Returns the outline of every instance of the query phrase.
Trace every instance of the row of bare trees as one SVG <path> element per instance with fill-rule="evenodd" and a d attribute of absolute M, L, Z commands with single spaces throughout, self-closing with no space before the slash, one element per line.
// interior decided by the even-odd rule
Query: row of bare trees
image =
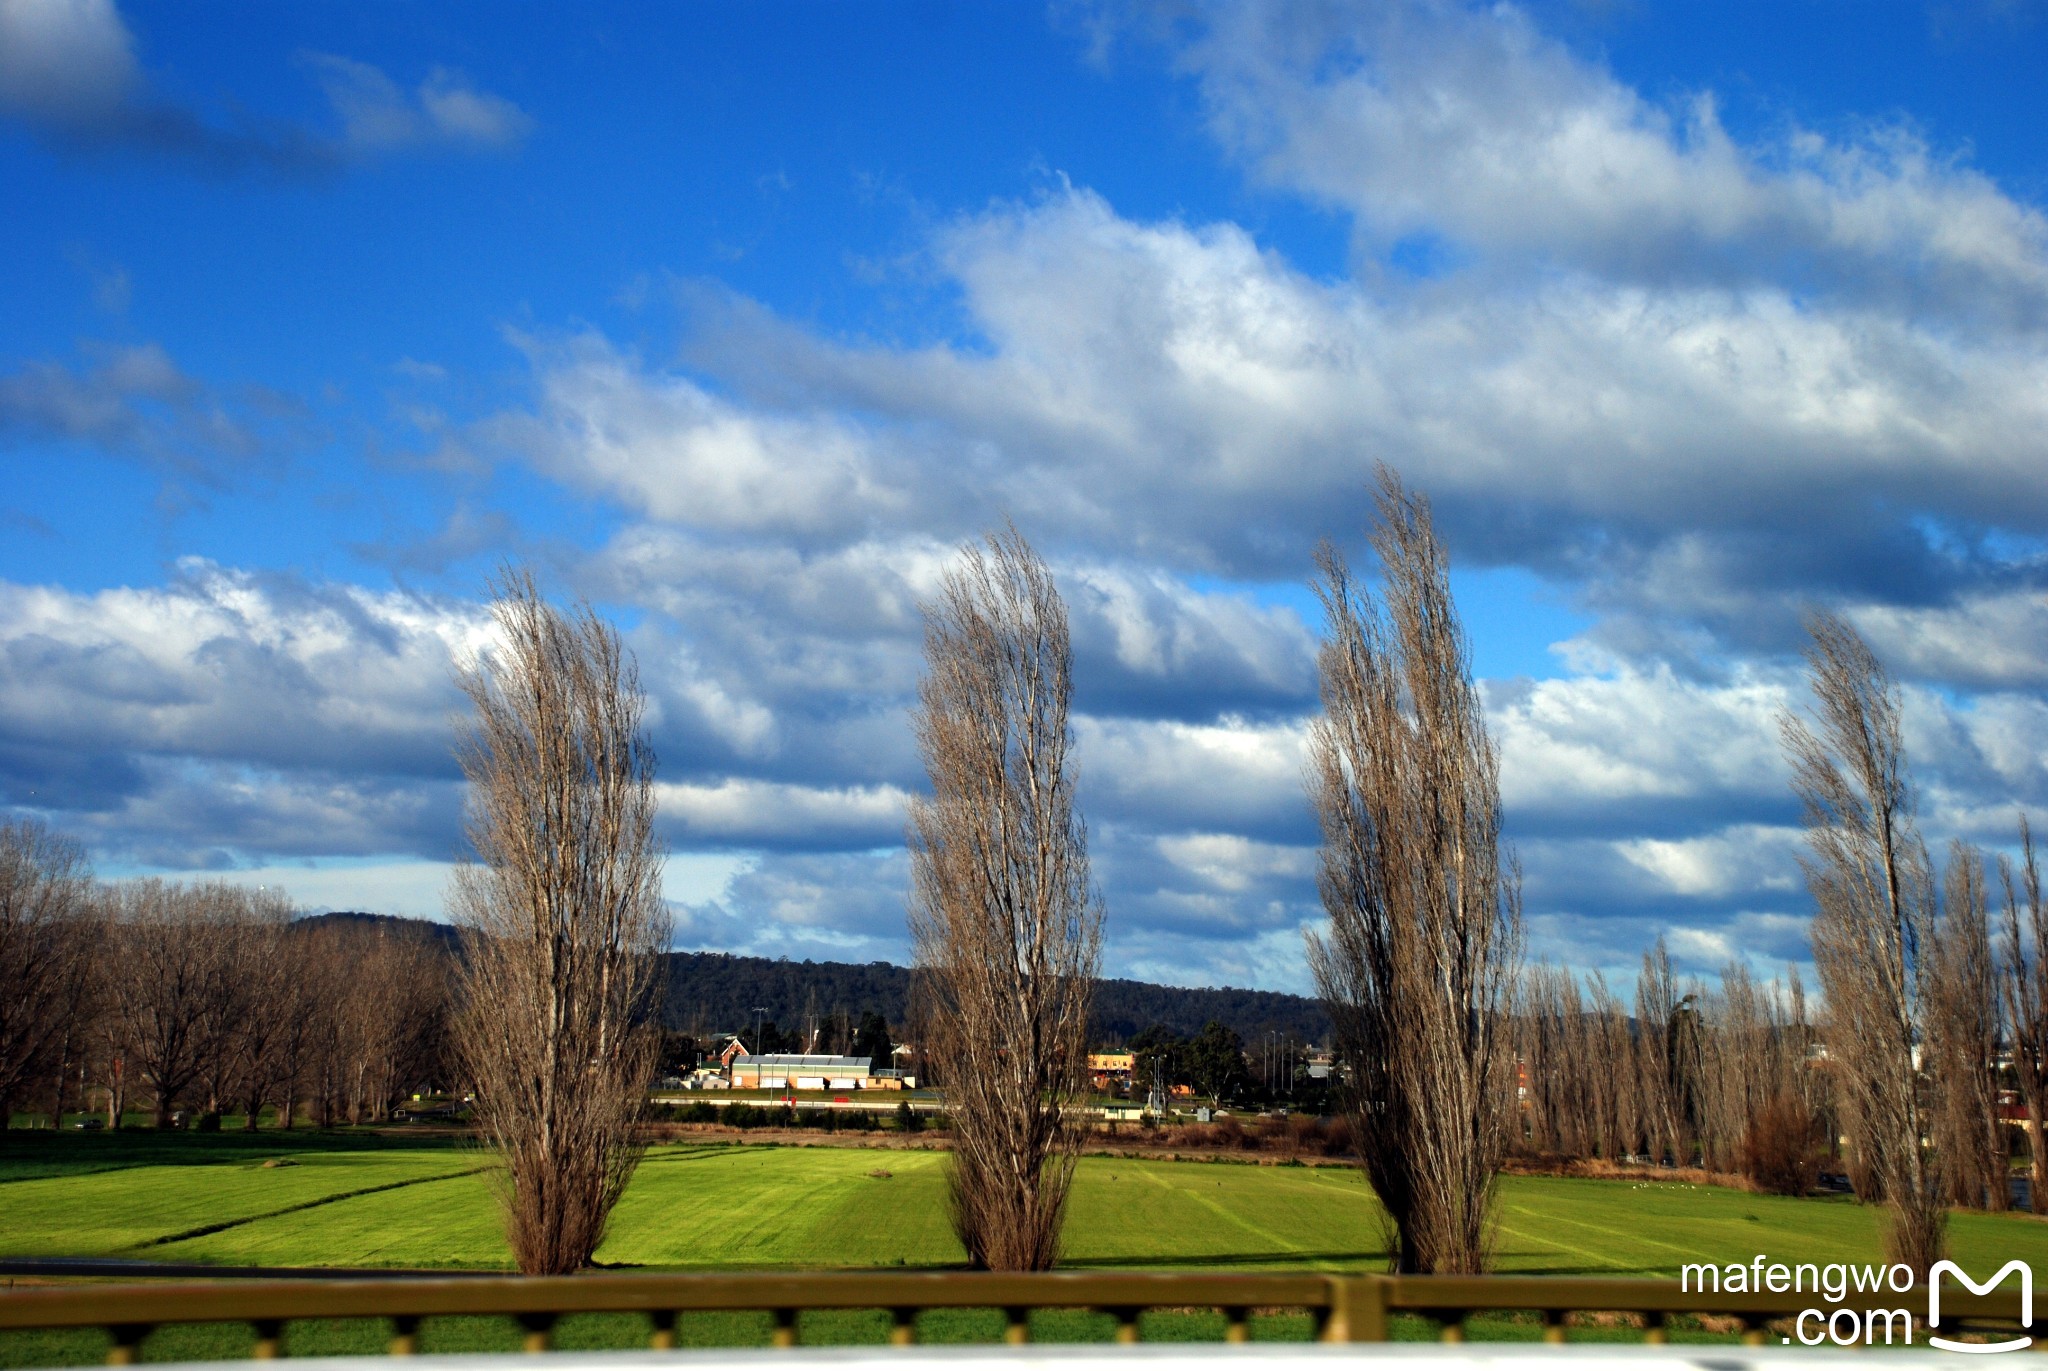
<path fill-rule="evenodd" d="M 94 883 L 79 847 L 30 820 L 0 826 L 0 1120 L 17 1110 L 50 1118 L 91 1111 L 116 1126 L 130 1110 L 146 1109 L 161 1128 L 180 1110 L 199 1116 L 239 1113 L 252 1129 L 266 1109 L 278 1125 L 381 1121 L 409 1095 L 444 1080 L 450 960 L 440 945 L 398 924 L 298 919 L 282 894 L 221 882 L 178 884 L 148 878 L 112 884 Z"/>
<path fill-rule="evenodd" d="M 1810 1186 L 1824 1154 L 1835 1156 L 1865 1198 L 1883 1198 L 1889 1178 L 1858 1109 L 1859 1093 L 1842 1076 L 1852 1068 L 1854 1021 L 1825 1014 L 1810 1018 L 1802 980 L 1792 967 L 1783 979 L 1760 983 L 1740 960 L 1728 963 L 1712 986 L 1696 978 L 1679 987 L 1662 940 L 1644 959 L 1632 1002 L 1624 1002 L 1599 974 L 1583 976 L 1548 963 L 1530 967 L 1522 980 L 1515 1019 L 1522 1115 L 1521 1142 L 1529 1152 L 1557 1157 L 1652 1162 L 1742 1173 L 1766 1188 L 1800 1191 Z M 1909 1070 L 1925 1155 L 1940 1158 L 1935 1206 L 2005 1209 L 2013 1140 L 2000 1105 L 2015 1096 L 2027 1106 L 2029 1134 L 2037 1138 L 2048 1079 L 2030 1069 L 2043 1028 L 2039 945 L 2043 932 L 2038 870 L 2022 820 L 2020 864 L 2001 857 L 1996 869 L 2003 896 L 1997 932 L 1984 854 L 1967 843 L 1952 843 L 1942 872 L 1940 909 L 1925 922 L 1920 1020 Z"/>
<path fill-rule="evenodd" d="M 1826 1075 L 1814 1069 L 1816 1037 L 1796 970 L 1781 981 L 1759 982 L 1742 962 L 1730 962 L 1712 989 L 1697 980 L 1679 985 L 1662 939 L 1644 958 L 1631 1001 L 1624 1001 L 1599 974 L 1583 976 L 1550 964 L 1531 966 L 1523 978 L 1514 1021 L 1520 1067 L 1521 1145 L 1534 1153 L 1558 1157 L 1690 1166 L 1745 1174 L 1769 1188 L 1800 1191 L 1811 1185 L 1828 1106 Z"/>
<path fill-rule="evenodd" d="M 1810 934 L 1825 1007 L 1811 1023 L 1798 976 L 1760 986 L 1741 963 L 1730 964 L 1713 990 L 1695 981 L 1678 995 L 1662 944 L 1646 958 L 1630 1015 L 1604 981 L 1541 966 L 1525 977 L 1517 1021 L 1528 1147 L 1579 1157 L 1645 1157 L 1738 1172 L 1777 1188 L 1803 1189 L 1824 1150 L 1837 1156 L 1861 1196 L 1889 1206 L 1888 1250 L 1893 1259 L 1923 1270 L 1942 1256 L 1949 1208 L 2007 1208 L 2012 1137 L 2001 1107 L 2010 1098 L 2024 1103 L 2036 1209 L 2048 1211 L 2048 1156 L 2041 1133 L 2048 1102 L 2048 917 L 2027 819 L 2018 820 L 2018 863 L 1956 839 L 1937 863 L 1920 835 L 1898 686 L 1853 628 L 1835 615 L 1811 616 L 1808 658 L 1813 714 L 1783 718 L 1783 738 L 1810 835 L 1805 869 L 1817 912 Z"/>

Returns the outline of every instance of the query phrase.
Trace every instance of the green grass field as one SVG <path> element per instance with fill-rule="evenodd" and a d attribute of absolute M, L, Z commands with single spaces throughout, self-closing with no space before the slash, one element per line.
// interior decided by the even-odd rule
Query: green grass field
<path fill-rule="evenodd" d="M 489 1158 L 451 1139 L 329 1134 L 54 1136 L 16 1133 L 0 1144 L 0 1257 L 114 1257 L 219 1264 L 504 1268 Z M 652 1149 L 615 1215 L 599 1260 L 614 1266 L 660 1269 L 947 1267 L 963 1260 L 945 1217 L 942 1154 L 829 1147 L 670 1145 Z M 1377 1205 L 1355 1170 L 1087 1157 L 1081 1163 L 1069 1212 L 1065 1262 L 1074 1267 L 1373 1270 L 1385 1264 Z M 1745 1261 L 1759 1252 L 1790 1261 L 1875 1261 L 1879 1214 L 1844 1198 L 1790 1199 L 1674 1184 L 1510 1177 L 1502 1186 L 1499 1269 L 1550 1274 L 1674 1275 L 1682 1261 Z M 2024 1215 L 1957 1214 L 1952 1245 L 1966 1265 L 2017 1256 L 2048 1263 L 2048 1225 Z"/>
<path fill-rule="evenodd" d="M 14 1133 L 0 1143 L 0 1257 L 107 1257 L 214 1264 L 507 1268 L 487 1157 L 451 1139 L 332 1134 L 63 1136 Z M 944 1213 L 943 1154 L 830 1147 L 671 1145 L 652 1149 L 615 1214 L 600 1262 L 636 1269 L 945 1268 L 963 1260 Z M 1068 1214 L 1065 1265 L 1076 1268 L 1382 1270 L 1385 1262 L 1376 1201 L 1353 1169 L 1092 1158 L 1082 1160 Z M 1672 1276 L 1685 1261 L 1877 1261 L 1879 1213 L 1843 1198 L 1787 1199 L 1682 1184 L 1517 1178 L 1503 1182 L 1498 1267 L 1506 1272 Z M 2017 1257 L 2048 1264 L 2048 1224 L 2024 1215 L 1957 1214 L 1951 1233 L 1955 1255 L 1972 1270 Z M 0 1339 L 0 1366 L 93 1360 L 99 1341 L 76 1336 L 53 1340 Z M 427 1344 L 445 1350 L 516 1344 L 512 1332 L 487 1319 L 442 1323 Z M 166 1329 L 152 1355 L 233 1354 L 244 1336 Z M 309 1326 L 293 1335 L 299 1350 L 374 1348 L 374 1329 Z M 765 1331 L 741 1316 L 714 1316 L 695 1324 L 691 1341 L 750 1342 Z M 832 1315 L 815 1332 L 835 1339 L 881 1337 L 882 1324 L 857 1315 Z M 976 1315 L 941 1315 L 928 1335 L 977 1336 Z M 631 1340 L 638 1333 L 598 1320 L 565 1340 Z M 1057 1316 L 1047 1336 L 1089 1335 L 1089 1315 Z M 1305 1336 L 1305 1321 L 1278 1319 L 1268 1334 Z M 1154 1331 L 1197 1333 L 1207 1325 L 1184 1316 Z"/>

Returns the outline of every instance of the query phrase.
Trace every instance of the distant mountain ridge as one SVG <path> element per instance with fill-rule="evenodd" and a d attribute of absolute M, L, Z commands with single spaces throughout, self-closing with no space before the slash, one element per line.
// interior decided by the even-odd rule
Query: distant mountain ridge
<path fill-rule="evenodd" d="M 856 1018 L 865 1011 L 879 1012 L 899 1034 L 908 1016 L 910 969 L 886 962 L 853 963 L 796 961 L 710 952 L 667 953 L 665 1020 L 670 1028 L 698 1028 L 711 1032 L 735 1031 L 756 1021 L 756 1010 L 785 1029 L 793 1028 L 812 1010 L 825 1015 L 842 1010 Z M 1326 1043 L 1330 1024 L 1318 1000 L 1286 993 L 1237 988 L 1181 988 L 1124 979 L 1099 981 L 1091 1037 L 1096 1042 L 1123 1040 L 1158 1024 L 1182 1036 L 1193 1036 L 1212 1020 L 1236 1031 L 1249 1046 L 1272 1032 L 1301 1042 Z M 419 926 L 452 949 L 460 948 L 461 932 L 438 922 L 351 911 L 339 911 L 311 918 Z"/>
<path fill-rule="evenodd" d="M 700 1026 L 711 1031 L 729 1031 L 754 1022 L 757 1009 L 787 1031 L 808 1013 L 878 1011 L 900 1033 L 907 1018 L 911 974 L 908 968 L 884 962 L 857 964 L 786 960 L 718 953 L 670 953 L 665 1016 L 672 1027 Z M 1091 1038 L 1098 1042 L 1128 1039 L 1146 1028 L 1159 1024 L 1182 1036 L 1193 1036 L 1212 1020 L 1234 1029 L 1249 1046 L 1271 1032 L 1303 1042 L 1324 1043 L 1329 1037 L 1329 1022 L 1319 1001 L 1286 993 L 1234 988 L 1179 988 L 1121 979 L 1099 981 Z"/>

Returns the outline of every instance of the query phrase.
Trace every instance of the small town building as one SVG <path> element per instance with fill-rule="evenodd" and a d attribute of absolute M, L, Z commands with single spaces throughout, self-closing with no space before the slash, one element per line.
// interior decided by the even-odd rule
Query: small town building
<path fill-rule="evenodd" d="M 1088 1054 L 1087 1065 L 1091 1086 L 1098 1091 L 1114 1091 L 1129 1084 L 1135 1063 L 1134 1053 L 1126 1052 L 1097 1052 Z"/>
<path fill-rule="evenodd" d="M 763 1054 L 757 1057 L 742 1051 L 728 1058 L 728 1076 L 733 1089 L 796 1090 L 861 1090 L 914 1088 L 914 1080 L 894 1070 L 874 1071 L 870 1058 L 819 1054 Z"/>

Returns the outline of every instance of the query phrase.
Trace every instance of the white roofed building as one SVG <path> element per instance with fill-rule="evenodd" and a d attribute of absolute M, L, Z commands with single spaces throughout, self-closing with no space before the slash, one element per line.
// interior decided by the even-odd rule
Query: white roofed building
<path fill-rule="evenodd" d="M 733 1089 L 801 1090 L 843 1090 L 902 1089 L 911 1084 L 899 1071 L 874 1072 L 870 1058 L 819 1054 L 766 1054 L 754 1056 L 741 1052 L 730 1057 L 727 1067 Z"/>

